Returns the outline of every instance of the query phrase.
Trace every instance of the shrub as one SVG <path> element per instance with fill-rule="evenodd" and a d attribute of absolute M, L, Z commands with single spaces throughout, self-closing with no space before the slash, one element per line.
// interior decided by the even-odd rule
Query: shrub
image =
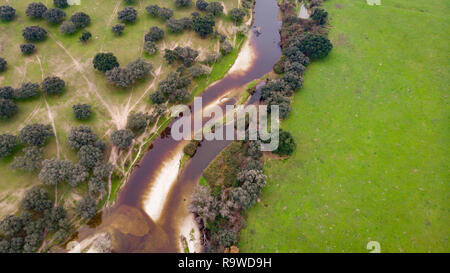
<path fill-rule="evenodd" d="M 70 35 L 75 33 L 77 30 L 76 25 L 71 21 L 65 21 L 60 27 L 60 31 L 61 33 Z"/>
<path fill-rule="evenodd" d="M 13 88 L 9 86 L 4 86 L 6 87 L 0 87 L 0 98 L 7 99 L 11 100 L 14 99 L 14 90 Z"/>
<path fill-rule="evenodd" d="M 62 22 L 66 16 L 66 14 L 62 9 L 56 8 L 50 8 L 44 12 L 42 17 L 49 23 L 52 24 L 58 24 Z"/>
<path fill-rule="evenodd" d="M 156 53 L 158 49 L 155 42 L 151 41 L 146 41 L 145 43 L 144 41 L 144 45 L 143 49 L 147 54 L 152 55 L 156 54 Z"/>
<path fill-rule="evenodd" d="M 131 145 L 133 138 L 134 140 L 134 135 L 132 131 L 128 129 L 123 129 L 121 130 L 117 130 L 111 134 L 111 139 L 112 143 L 120 149 L 126 149 Z"/>
<path fill-rule="evenodd" d="M 21 44 L 20 47 L 22 54 L 27 55 L 29 55 L 35 52 L 35 48 L 34 44 L 30 43 L 25 43 L 27 44 Z"/>
<path fill-rule="evenodd" d="M 2 72 L 6 70 L 7 65 L 7 61 L 3 58 L 0 57 L 0 72 Z"/>
<path fill-rule="evenodd" d="M 82 42 L 87 42 L 90 38 L 91 40 L 92 35 L 89 31 L 85 31 L 85 29 L 82 33 L 82 34 L 79 39 Z"/>
<path fill-rule="evenodd" d="M 146 128 L 147 124 L 147 120 L 146 115 L 141 112 L 137 112 L 139 113 L 133 113 L 128 116 L 127 121 L 127 128 L 131 130 L 136 133 L 143 131 Z"/>
<path fill-rule="evenodd" d="M 91 21 L 90 16 L 87 14 L 83 12 L 77 12 L 71 16 L 70 21 L 73 22 L 78 29 L 84 28 L 90 25 Z"/>
<path fill-rule="evenodd" d="M 27 144 L 31 146 L 36 146 L 40 147 L 45 145 L 46 142 L 49 137 L 54 136 L 53 131 L 51 125 L 35 124 L 31 124 L 33 125 L 26 125 L 20 132 L 18 137 L 21 143 L 23 143 Z"/>
<path fill-rule="evenodd" d="M 10 118 L 17 113 L 18 108 L 17 106 L 12 100 L 0 98 L 0 118 L 5 119 L 6 119 Z"/>
<path fill-rule="evenodd" d="M 184 153 L 189 156 L 192 157 L 194 156 L 197 150 L 199 143 L 198 141 L 192 141 L 186 145 L 183 149 Z"/>
<path fill-rule="evenodd" d="M 197 0 L 196 3 L 197 10 L 198 9 L 202 11 L 205 11 L 208 5 L 208 2 L 204 0 Z"/>
<path fill-rule="evenodd" d="M 146 43 L 148 41 L 156 42 L 162 39 L 163 39 L 164 35 L 164 31 L 158 27 L 154 26 L 155 27 L 151 27 L 149 32 L 145 35 L 145 39 Z"/>
<path fill-rule="evenodd" d="M 108 82 L 118 87 L 125 88 L 129 87 L 133 84 L 134 84 L 135 79 L 130 69 L 121 67 L 116 67 L 112 69 L 107 71 L 106 74 L 105 73 Z"/>
<path fill-rule="evenodd" d="M 206 11 L 214 15 L 214 16 L 221 15 L 223 13 L 224 7 L 221 2 L 210 2 L 206 8 Z"/>
<path fill-rule="evenodd" d="M 209 74 L 211 71 L 211 69 L 209 67 L 197 64 L 193 66 L 189 68 L 188 67 L 188 71 L 191 76 L 195 78 L 199 77 L 203 75 Z"/>
<path fill-rule="evenodd" d="M 37 2 L 39 3 L 34 2 L 29 4 L 26 10 L 26 14 L 28 17 L 35 18 L 42 18 L 43 15 L 46 10 L 47 12 L 47 8 L 43 3 Z"/>
<path fill-rule="evenodd" d="M 111 53 L 97 53 L 93 60 L 94 68 L 100 71 L 105 72 L 119 66 L 119 64 L 116 57 Z"/>
<path fill-rule="evenodd" d="M 111 28 L 111 31 L 117 36 L 123 35 L 122 34 L 125 28 L 125 24 L 120 23 L 115 25 Z"/>
<path fill-rule="evenodd" d="M 210 65 L 217 62 L 222 56 L 220 52 L 215 52 L 208 54 L 202 62 L 206 64 Z"/>
<path fill-rule="evenodd" d="M 13 161 L 11 165 L 11 168 L 30 172 L 40 170 L 42 166 L 43 152 L 43 148 L 40 148 L 32 146 L 33 147 L 26 147 L 24 150 L 24 155 L 22 156 L 16 156 Z"/>
<path fill-rule="evenodd" d="M 27 99 L 31 98 L 36 97 L 39 95 L 39 84 L 35 83 L 28 82 L 22 84 L 21 87 L 15 90 L 15 98 L 20 100 L 23 99 Z"/>
<path fill-rule="evenodd" d="M 15 18 L 16 10 L 10 6 L 6 5 L 2 5 L 4 6 L 0 6 L 0 20 L 3 21 L 10 21 L 14 19 Z"/>
<path fill-rule="evenodd" d="M 123 10 L 119 11 L 118 16 L 118 20 L 121 21 L 125 23 L 132 23 L 136 21 L 137 19 L 137 12 L 134 8 L 130 7 L 125 7 Z"/>
<path fill-rule="evenodd" d="M 0 135 L 0 158 L 6 157 L 12 154 L 13 152 L 16 148 L 18 143 L 17 138 L 18 137 L 11 135 L 7 134 L 4 134 Z"/>
<path fill-rule="evenodd" d="M 28 26 L 30 27 L 26 27 L 23 31 L 22 34 L 26 41 L 31 42 L 36 42 L 44 40 L 47 36 L 47 31 L 44 29 L 38 26 Z"/>
<path fill-rule="evenodd" d="M 279 135 L 279 145 L 278 147 L 273 153 L 283 156 L 287 156 L 292 154 L 294 151 L 296 147 L 296 145 L 295 141 L 290 133 L 286 131 L 281 131 Z"/>
<path fill-rule="evenodd" d="M 64 80 L 63 80 L 58 77 L 52 76 L 54 77 L 49 77 L 45 78 L 41 85 L 44 92 L 49 95 L 56 94 L 60 94 L 62 93 L 65 86 L 65 84 Z"/>
<path fill-rule="evenodd" d="M 55 0 L 53 1 L 55 6 L 58 8 L 67 8 L 69 5 L 67 1 L 68 0 Z"/>
<path fill-rule="evenodd" d="M 150 62 L 146 62 L 146 61 L 140 58 L 128 64 L 127 67 L 130 71 L 134 79 L 142 79 L 146 77 L 150 72 L 153 67 L 153 66 Z"/>
<path fill-rule="evenodd" d="M 75 104 L 77 105 L 73 105 L 72 108 L 74 112 L 76 119 L 80 120 L 84 120 L 88 119 L 91 115 L 91 106 L 87 104 Z"/>
<path fill-rule="evenodd" d="M 233 51 L 233 47 L 231 43 L 228 41 L 224 41 L 223 43 L 222 41 L 220 48 L 222 55 L 227 55 Z"/>
<path fill-rule="evenodd" d="M 86 197 L 77 203 L 76 211 L 79 216 L 86 220 L 91 218 L 95 215 L 97 210 L 96 205 L 97 207 L 96 201 L 90 197 Z"/>
<path fill-rule="evenodd" d="M 230 17 L 237 23 L 241 22 L 243 18 L 244 18 L 246 14 L 244 10 L 239 8 L 233 8 L 229 13 Z"/>
<path fill-rule="evenodd" d="M 193 0 L 175 0 L 175 6 L 178 7 L 187 7 L 191 5 L 192 1 Z"/>

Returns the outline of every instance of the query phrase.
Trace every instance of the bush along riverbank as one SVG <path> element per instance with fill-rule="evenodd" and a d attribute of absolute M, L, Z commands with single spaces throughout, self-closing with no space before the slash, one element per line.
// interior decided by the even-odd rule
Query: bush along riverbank
<path fill-rule="evenodd" d="M 263 167 L 264 157 L 272 158 L 271 153 L 278 157 L 290 156 L 296 147 L 295 141 L 289 132 L 280 130 L 280 143 L 278 149 L 270 153 L 260 151 L 261 141 L 236 141 L 231 144 L 216 157 L 204 171 L 197 187 L 191 197 L 189 209 L 194 215 L 202 233 L 202 243 L 206 252 L 239 252 L 238 245 L 239 232 L 245 225 L 245 212 L 260 200 L 259 198 L 266 183 Z M 298 1 L 294 0 L 283 0 L 279 4 L 282 15 L 281 44 L 283 55 L 274 67 L 274 71 L 279 76 L 267 81 L 266 85 L 261 88 L 261 103 L 279 106 L 281 119 L 289 118 L 291 99 L 292 95 L 301 89 L 306 66 L 312 61 L 326 57 L 333 47 L 327 36 L 326 24 L 328 13 L 320 7 L 322 0 L 313 0 L 306 3 L 312 16 L 308 19 L 302 19 L 297 17 L 296 13 Z"/>

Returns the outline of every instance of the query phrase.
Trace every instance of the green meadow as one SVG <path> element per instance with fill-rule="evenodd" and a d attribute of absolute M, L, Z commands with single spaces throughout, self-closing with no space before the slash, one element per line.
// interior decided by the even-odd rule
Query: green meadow
<path fill-rule="evenodd" d="M 241 232 L 239 248 L 243 252 L 370 252 L 366 248 L 368 241 L 379 241 L 382 252 L 449 252 L 450 207 L 450 191 L 449 158 L 450 151 L 449 70 L 450 2 L 442 0 L 431 1 L 423 0 L 382 0 L 382 6 L 368 6 L 365 0 L 328 0 L 323 7 L 329 12 L 330 36 L 335 48 L 325 60 L 315 62 L 308 67 L 303 88 L 296 93 L 289 118 L 282 123 L 282 128 L 293 133 L 298 147 L 288 160 L 266 160 L 264 169 L 269 180 L 259 203 L 248 211 L 247 227 Z"/>

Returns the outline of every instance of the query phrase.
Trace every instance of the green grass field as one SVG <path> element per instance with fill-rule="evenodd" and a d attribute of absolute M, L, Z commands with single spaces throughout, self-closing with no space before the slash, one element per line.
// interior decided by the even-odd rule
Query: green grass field
<path fill-rule="evenodd" d="M 449 142 L 449 68 L 450 2 L 442 0 L 430 1 L 382 0 L 382 6 L 368 6 L 364 0 L 325 1 L 324 8 L 330 13 L 330 38 L 335 46 L 329 57 L 308 67 L 303 89 L 295 95 L 292 114 L 281 126 L 295 135 L 297 149 L 290 159 L 279 161 L 267 161 L 264 168 L 269 180 L 259 204 L 249 210 L 247 228 L 241 232 L 239 246 L 242 252 L 370 252 L 366 248 L 368 241 L 379 241 L 382 252 L 449 252 L 450 207 Z"/>
<path fill-rule="evenodd" d="M 77 161 L 76 153 L 70 149 L 66 136 L 72 126 L 89 125 L 105 141 L 109 144 L 109 136 L 115 128 L 122 129 L 126 124 L 128 113 L 140 111 L 147 112 L 152 110 L 148 96 L 157 88 L 157 83 L 165 78 L 169 71 L 177 69 L 177 65 L 169 65 L 163 60 L 164 48 L 173 48 L 177 46 L 190 46 L 200 52 L 199 61 L 212 51 L 218 51 L 219 40 L 211 36 L 203 40 L 194 31 L 186 31 L 182 34 L 169 34 L 163 20 L 150 17 L 145 10 L 146 5 L 155 4 L 173 9 L 177 19 L 190 15 L 196 9 L 194 4 L 189 8 L 175 9 L 175 1 L 153 0 L 138 0 L 133 6 L 138 12 L 138 21 L 132 24 L 128 24 L 122 36 L 118 37 L 112 34 L 111 27 L 118 23 L 117 12 L 126 6 L 123 0 L 109 0 L 97 1 L 81 0 L 81 5 L 66 8 L 67 19 L 76 12 L 82 11 L 91 16 L 91 25 L 85 28 L 92 33 L 92 40 L 85 44 L 78 42 L 81 31 L 69 36 L 61 34 L 58 26 L 51 26 L 43 20 L 31 20 L 25 14 L 26 6 L 35 0 L 0 0 L 0 5 L 10 5 L 16 9 L 16 19 L 11 22 L 0 22 L 0 56 L 8 60 L 8 69 L 0 75 L 0 86 L 10 85 L 17 89 L 21 83 L 30 81 L 40 83 L 43 77 L 58 76 L 66 81 L 66 92 L 59 96 L 50 96 L 37 98 L 26 102 L 18 102 L 19 111 L 12 119 L 0 121 L 0 133 L 17 134 L 25 125 L 33 123 L 51 124 L 49 113 L 52 113 L 58 138 L 52 138 L 45 149 L 45 158 L 58 157 L 56 139 L 59 143 L 59 157 Z M 133 88 L 125 90 L 116 88 L 107 83 L 105 75 L 93 69 L 92 60 L 97 52 L 112 52 L 123 66 L 141 56 L 153 64 L 153 76 L 136 83 Z M 13 157 L 0 160 L 0 216 L 13 212 L 25 189 L 40 183 L 36 175 L 13 171 L 9 167 Z M 211 75 L 194 81 L 189 88 L 195 94 L 199 94 L 211 83 L 222 77 L 231 66 L 245 37 L 236 34 L 237 30 L 232 21 L 226 14 L 216 19 L 216 29 L 237 44 L 235 50 L 214 66 Z M 22 29 L 32 25 L 40 25 L 49 32 L 49 36 L 44 42 L 36 43 L 37 53 L 30 56 L 23 56 L 20 52 L 19 45 L 25 42 L 22 36 Z M 165 38 L 158 43 L 159 52 L 155 55 L 150 57 L 142 52 L 144 36 L 152 26 L 158 26 L 166 31 Z M 92 105 L 94 117 L 84 122 L 76 121 L 71 106 L 78 103 L 87 103 Z M 239 5 L 239 0 L 224 0 L 225 12 Z M 53 7 L 53 0 L 41 1 L 49 8 Z"/>

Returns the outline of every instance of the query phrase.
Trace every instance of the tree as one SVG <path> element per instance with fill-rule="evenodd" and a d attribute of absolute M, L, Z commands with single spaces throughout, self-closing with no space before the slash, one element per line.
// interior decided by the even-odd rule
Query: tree
<path fill-rule="evenodd" d="M 199 54 L 199 52 L 198 51 L 191 48 L 189 46 L 183 47 L 178 46 L 174 50 L 179 59 L 181 59 L 184 63 L 185 66 L 188 67 L 192 66 Z"/>
<path fill-rule="evenodd" d="M 150 5 L 146 7 L 146 11 L 152 16 L 154 17 L 159 16 L 160 7 L 157 5 Z"/>
<path fill-rule="evenodd" d="M 263 166 L 261 162 L 258 160 L 252 158 L 246 163 L 245 168 L 245 170 L 263 170 Z"/>
<path fill-rule="evenodd" d="M 79 164 L 87 168 L 87 169 L 91 169 L 99 162 L 103 159 L 104 155 L 104 153 L 102 149 L 93 145 L 85 145 L 80 148 L 80 149 L 77 154 L 79 158 Z"/>
<path fill-rule="evenodd" d="M 132 131 L 128 129 L 123 129 L 121 130 L 117 130 L 111 134 L 111 139 L 112 143 L 120 149 L 126 149 L 131 145 L 133 138 L 134 140 L 134 135 Z"/>
<path fill-rule="evenodd" d="M 308 33 L 302 37 L 293 40 L 290 44 L 290 46 L 295 46 L 303 53 L 307 56 L 312 59 L 318 59 L 326 57 L 332 49 L 332 45 L 329 39 L 322 35 Z"/>
<path fill-rule="evenodd" d="M 311 20 L 312 19 L 317 22 L 321 25 L 325 24 L 328 16 L 328 12 L 325 11 L 325 10 L 318 8 L 316 9 L 315 9 L 311 16 Z"/>
<path fill-rule="evenodd" d="M 30 27 L 26 27 L 23 31 L 22 34 L 26 41 L 31 42 L 36 42 L 44 40 L 47 36 L 47 31 L 41 27 L 39 26 L 28 26 Z"/>
<path fill-rule="evenodd" d="M 93 170 L 93 176 L 94 176 L 102 180 L 104 180 L 110 176 L 114 168 L 112 164 L 108 162 L 109 163 L 101 163 L 97 164 Z"/>
<path fill-rule="evenodd" d="M 216 233 L 213 234 L 213 239 L 212 237 L 213 244 L 217 245 L 217 250 L 221 252 L 223 252 L 225 248 L 229 247 L 236 244 L 237 242 L 237 237 L 236 233 L 231 230 L 223 229 L 222 229 Z"/>
<path fill-rule="evenodd" d="M 2 119 L 6 119 L 10 118 L 16 114 L 17 112 L 18 107 L 17 106 L 12 100 L 0 98 L 0 118 Z"/>
<path fill-rule="evenodd" d="M 132 113 L 128 116 L 127 121 L 127 128 L 131 130 L 136 133 L 138 133 L 144 130 L 147 126 L 147 119 L 146 115 L 141 112 L 137 112 L 139 113 Z"/>
<path fill-rule="evenodd" d="M 169 19 L 166 24 L 166 26 L 171 32 L 176 33 L 180 33 L 186 29 L 188 29 L 192 27 L 192 20 L 189 18 L 186 17 L 178 20 L 174 19 Z"/>
<path fill-rule="evenodd" d="M 179 57 L 176 51 L 175 50 L 165 49 L 164 59 L 170 64 L 174 63 L 178 58 Z"/>
<path fill-rule="evenodd" d="M 30 124 L 32 125 L 27 125 L 20 131 L 19 136 L 18 135 L 20 141 L 27 144 L 31 146 L 36 146 L 40 147 L 45 145 L 46 141 L 49 137 L 54 136 L 51 125 L 35 124 Z"/>
<path fill-rule="evenodd" d="M 45 78 L 41 85 L 42 89 L 45 93 L 49 95 L 56 94 L 60 94 L 62 93 L 65 86 L 65 84 L 64 80 L 60 79 L 59 77 L 53 76 L 51 77 L 49 77 Z"/>
<path fill-rule="evenodd" d="M 96 205 L 97 207 L 96 201 L 90 197 L 86 197 L 77 203 L 76 211 L 79 216 L 86 220 L 89 219 L 95 215 L 97 210 Z"/>
<path fill-rule="evenodd" d="M 150 62 L 146 62 L 146 61 L 140 58 L 138 58 L 138 59 L 128 64 L 127 67 L 131 72 L 133 78 L 139 80 L 145 78 L 150 72 L 153 67 L 153 66 Z"/>
<path fill-rule="evenodd" d="M 6 99 L 10 99 L 10 100 L 14 99 L 14 89 L 10 86 L 3 86 L 5 87 L 0 87 L 0 98 Z"/>
<path fill-rule="evenodd" d="M 125 7 L 123 10 L 119 11 L 118 16 L 118 20 L 119 20 L 125 23 L 132 23 L 136 21 L 138 12 L 134 8 L 130 7 Z"/>
<path fill-rule="evenodd" d="M 279 145 L 278 147 L 273 153 L 283 156 L 287 156 L 292 154 L 294 151 L 296 147 L 296 145 L 295 141 L 290 133 L 286 131 L 281 131 L 279 135 Z"/>
<path fill-rule="evenodd" d="M 205 225 L 208 221 L 214 220 L 218 214 L 218 200 L 212 196 L 211 191 L 209 187 L 197 186 L 191 196 L 190 200 L 191 200 L 188 206 L 188 211 L 199 217 Z"/>
<path fill-rule="evenodd" d="M 44 12 L 42 16 L 48 23 L 53 24 L 58 24 L 62 22 L 66 16 L 66 14 L 62 9 L 58 8 L 50 8 Z"/>
<path fill-rule="evenodd" d="M 2 5 L 1 7 L 0 5 L 0 20 L 5 22 L 7 21 L 11 21 L 15 18 L 16 12 L 16 10 L 10 6 L 6 5 Z"/>
<path fill-rule="evenodd" d="M 197 10 L 198 9 L 202 11 L 205 11 L 208 5 L 208 2 L 204 0 L 197 0 L 196 3 Z"/>
<path fill-rule="evenodd" d="M 3 234 L 7 236 L 12 236 L 18 233 L 22 229 L 24 225 L 22 220 L 21 217 L 12 215 L 8 215 L 0 221 L 0 230 L 2 230 Z"/>
<path fill-rule="evenodd" d="M 89 145 L 93 145 L 98 146 L 96 142 L 98 138 L 96 134 L 92 131 L 90 127 L 86 126 L 80 126 L 76 127 L 72 127 L 68 135 L 68 139 L 69 145 L 72 149 L 77 150 L 79 150 L 82 146 Z"/>
<path fill-rule="evenodd" d="M 143 51 L 150 55 L 154 55 L 158 50 L 158 49 L 155 42 L 151 41 L 146 41 L 145 43 L 144 41 Z"/>
<path fill-rule="evenodd" d="M 77 30 L 76 26 L 75 25 L 72 21 L 66 21 L 62 23 L 60 27 L 60 32 L 64 34 L 70 35 L 75 33 Z"/>
<path fill-rule="evenodd" d="M 87 168 L 80 164 L 75 164 L 71 172 L 72 172 L 68 181 L 66 182 L 70 183 L 68 184 L 75 188 L 83 182 L 86 181 L 89 176 L 89 173 Z"/>
<path fill-rule="evenodd" d="M 83 12 L 77 12 L 71 16 L 70 21 L 72 21 L 78 29 L 84 28 L 90 25 L 91 21 L 90 16 L 87 14 Z"/>
<path fill-rule="evenodd" d="M 18 143 L 17 137 L 13 135 L 6 134 L 2 134 L 1 136 L 0 134 L 0 158 L 6 157 L 12 154 L 16 148 Z"/>
<path fill-rule="evenodd" d="M 158 12 L 158 16 L 159 16 L 165 19 L 166 20 L 168 20 L 173 17 L 174 12 L 172 12 L 174 11 L 168 8 L 163 7 L 161 8 L 160 8 Z"/>
<path fill-rule="evenodd" d="M 34 44 L 30 43 L 24 43 L 26 44 L 21 44 L 20 46 L 21 52 L 25 55 L 29 55 L 35 52 L 35 48 Z"/>
<path fill-rule="evenodd" d="M 242 20 L 246 15 L 245 11 L 243 9 L 237 8 L 233 8 L 229 13 L 230 17 L 237 23 L 240 23 Z"/>
<path fill-rule="evenodd" d="M 175 0 L 175 6 L 179 8 L 182 7 L 187 7 L 191 5 L 192 1 L 193 0 Z"/>
<path fill-rule="evenodd" d="M 206 11 L 214 15 L 214 16 L 221 15 L 223 13 L 224 7 L 221 2 L 210 2 L 206 8 Z"/>
<path fill-rule="evenodd" d="M 24 155 L 22 156 L 16 156 L 13 161 L 11 165 L 11 168 L 29 172 L 40 170 L 42 166 L 43 152 L 43 148 L 40 148 L 32 146 L 33 147 L 26 147 L 24 150 Z"/>
<path fill-rule="evenodd" d="M 119 66 L 119 64 L 116 57 L 111 53 L 97 53 L 93 60 L 94 68 L 98 70 L 99 71 L 105 72 Z"/>
<path fill-rule="evenodd" d="M 203 65 L 197 64 L 190 67 L 189 66 L 188 71 L 191 76 L 195 78 L 208 74 L 211 72 L 211 68 L 208 67 Z"/>
<path fill-rule="evenodd" d="M 92 34 L 88 31 L 84 30 L 82 33 L 82 34 L 79 39 L 82 42 L 87 42 L 90 38 L 91 40 Z"/>
<path fill-rule="evenodd" d="M 193 24 L 192 29 L 196 32 L 203 38 L 212 33 L 215 25 L 214 17 L 212 15 L 208 14 L 203 17 L 199 15 L 193 16 Z"/>
<path fill-rule="evenodd" d="M 21 237 L 15 237 L 11 239 L 10 244 L 10 248 L 9 252 L 12 253 L 21 253 L 23 249 L 24 243 L 24 239 Z"/>
<path fill-rule="evenodd" d="M 43 3 L 39 2 L 34 2 L 29 4 L 26 10 L 26 15 L 29 17 L 39 19 L 37 18 L 42 18 L 43 15 L 46 10 L 47 12 L 47 8 Z"/>
<path fill-rule="evenodd" d="M 39 88 L 40 90 L 39 84 L 35 83 L 28 82 L 22 84 L 21 87 L 15 90 L 15 98 L 20 100 L 23 99 L 27 99 L 31 98 L 36 97 L 39 95 Z"/>
<path fill-rule="evenodd" d="M 115 25 L 111 28 L 111 31 L 117 36 L 123 35 L 122 34 L 125 28 L 125 24 L 120 23 Z"/>
<path fill-rule="evenodd" d="M 145 36 L 145 40 L 146 42 L 149 41 L 156 42 L 162 39 L 163 39 L 164 35 L 164 31 L 158 27 L 154 26 L 155 27 L 151 27 L 149 31 Z"/>
<path fill-rule="evenodd" d="M 65 160 L 53 159 L 49 159 L 43 161 L 43 167 L 40 172 L 38 177 L 44 184 L 49 185 L 56 185 L 62 182 L 68 181 L 71 177 L 73 166 L 72 162 Z"/>
<path fill-rule="evenodd" d="M 0 72 L 2 72 L 6 70 L 7 65 L 7 61 L 3 58 L 0 57 Z"/>
<path fill-rule="evenodd" d="M 252 140 L 254 141 L 249 141 L 249 146 L 247 151 L 248 155 L 255 159 L 257 159 L 261 157 L 262 156 L 261 147 L 261 143 L 260 141 Z"/>
<path fill-rule="evenodd" d="M 186 88 L 191 82 L 189 78 L 185 77 L 180 77 L 179 73 L 174 72 L 170 72 L 166 80 L 161 81 L 158 86 L 160 91 L 169 98 L 169 102 L 186 102 L 189 98 L 189 93 Z"/>
<path fill-rule="evenodd" d="M 45 211 L 43 221 L 44 219 L 44 224 L 47 231 L 51 232 L 55 232 L 61 229 L 62 228 L 67 228 L 68 222 L 67 216 L 67 212 L 63 207 L 59 206 L 57 206 Z"/>
<path fill-rule="evenodd" d="M 183 152 L 187 155 L 191 157 L 193 157 L 195 154 L 197 150 L 199 143 L 198 141 L 191 141 L 183 148 Z"/>
<path fill-rule="evenodd" d="M 103 194 L 105 191 L 105 181 L 95 176 L 92 176 L 89 181 L 88 184 L 89 195 L 94 196 L 101 194 Z"/>
<path fill-rule="evenodd" d="M 154 92 L 150 95 L 150 100 L 155 104 L 161 104 L 165 102 L 166 100 L 166 99 L 163 93 L 159 90 L 158 90 Z"/>
<path fill-rule="evenodd" d="M 53 0 L 54 4 L 57 8 L 61 8 L 63 9 L 68 7 L 69 5 L 67 1 L 68 0 L 54 0 L 54 2 Z"/>
<path fill-rule="evenodd" d="M 221 43 L 220 47 L 220 51 L 223 56 L 227 55 L 233 51 L 233 47 L 231 43 L 229 41 L 225 40 L 225 41 Z"/>
<path fill-rule="evenodd" d="M 130 87 L 133 83 L 134 85 L 134 80 L 135 80 L 131 71 L 129 68 L 117 67 L 114 68 L 106 72 L 106 77 L 108 82 L 115 85 L 116 86 L 121 88 L 125 88 Z"/>
<path fill-rule="evenodd" d="M 91 106 L 87 104 L 75 104 L 77 105 L 73 105 L 72 108 L 74 112 L 75 116 L 78 120 L 84 120 L 88 119 L 91 115 Z"/>

